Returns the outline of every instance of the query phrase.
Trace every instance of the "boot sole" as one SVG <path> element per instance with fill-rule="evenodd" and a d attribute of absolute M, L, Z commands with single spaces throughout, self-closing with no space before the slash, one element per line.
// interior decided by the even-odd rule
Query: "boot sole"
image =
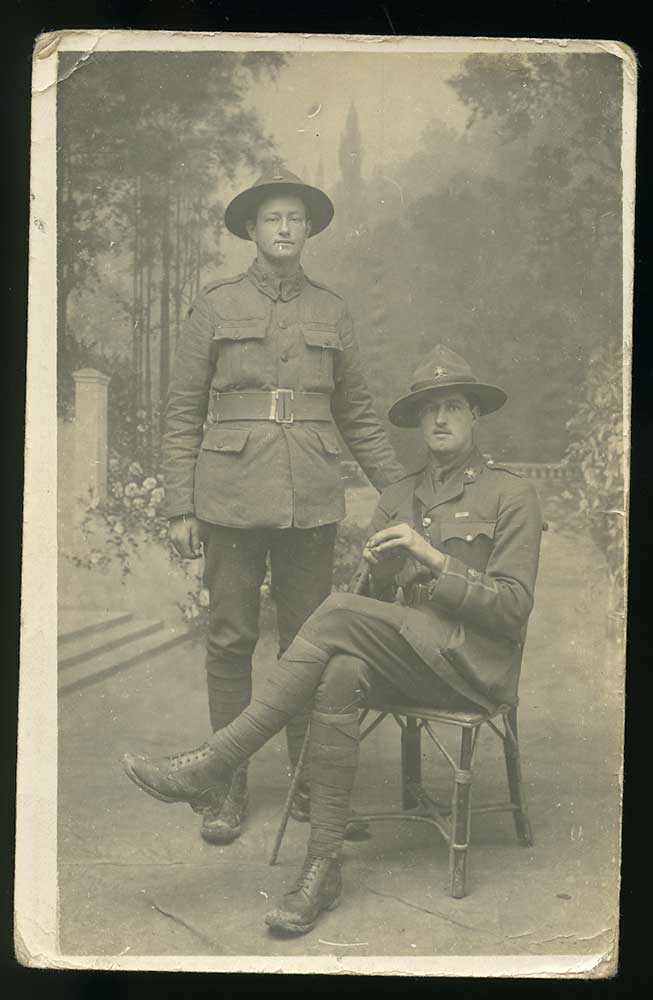
<path fill-rule="evenodd" d="M 313 921 L 306 924 L 300 924 L 287 920 L 281 918 L 275 919 L 273 913 L 266 916 L 265 920 L 270 929 L 274 931 L 282 931 L 288 934 L 300 935 L 310 932 L 317 924 L 321 913 L 334 910 L 338 907 L 341 901 L 340 895 L 330 903 L 324 907 Z"/>
<path fill-rule="evenodd" d="M 200 831 L 202 839 L 206 842 L 213 845 L 219 845 L 229 843 L 241 836 L 242 828 L 240 827 L 234 830 L 225 831 L 224 835 L 219 833 L 215 834 L 208 833 L 203 830 Z"/>
<path fill-rule="evenodd" d="M 223 833 L 219 830 L 215 832 L 208 831 L 203 828 L 200 831 L 201 837 L 208 843 L 216 845 L 229 843 L 238 838 L 241 834 L 243 828 L 244 822 L 247 818 L 248 809 L 245 809 L 241 814 L 241 824 L 236 828 L 231 828 L 225 827 Z"/>
<path fill-rule="evenodd" d="M 207 803 L 198 801 L 192 801 L 186 798 L 180 797 L 173 797 L 165 795 L 143 781 L 133 769 L 130 763 L 123 761 L 122 765 L 125 773 L 135 785 L 150 796 L 155 798 L 165 803 L 172 804 L 177 803 L 188 804 L 194 812 L 201 813 L 207 808 Z"/>

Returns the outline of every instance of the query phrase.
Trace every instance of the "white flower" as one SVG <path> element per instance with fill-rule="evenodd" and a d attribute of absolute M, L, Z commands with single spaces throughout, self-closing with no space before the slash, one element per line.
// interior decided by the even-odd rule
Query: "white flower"
<path fill-rule="evenodd" d="M 146 517 L 151 518 L 155 517 L 157 512 L 155 507 L 154 507 L 150 505 L 146 508 L 145 513 Z"/>
<path fill-rule="evenodd" d="M 158 487 L 153 489 L 150 497 L 150 502 L 153 504 L 159 504 L 163 501 L 164 497 L 164 491 L 162 487 Z"/>
<path fill-rule="evenodd" d="M 145 502 L 143 498 L 139 497 L 135 497 L 132 502 L 133 509 L 141 509 L 145 507 Z"/>
<path fill-rule="evenodd" d="M 209 607 L 210 603 L 210 596 L 208 588 L 203 588 L 199 591 L 198 598 L 198 602 L 201 607 Z"/>
<path fill-rule="evenodd" d="M 123 497 L 124 492 L 123 487 L 121 483 L 115 482 L 112 487 L 112 492 L 114 496 L 119 499 Z"/>
<path fill-rule="evenodd" d="M 146 429 L 144 425 L 139 423 L 137 426 L 137 431 L 140 433 L 145 433 Z"/>
<path fill-rule="evenodd" d="M 121 522 L 117 522 L 113 527 L 113 532 L 120 536 L 124 534 L 125 530 L 124 526 Z"/>
<path fill-rule="evenodd" d="M 143 470 L 140 464 L 136 462 L 130 464 L 128 471 L 131 476 L 139 476 L 143 474 Z"/>
<path fill-rule="evenodd" d="M 151 477 L 147 477 L 143 482 L 143 489 L 148 490 L 146 491 L 153 490 L 157 486 L 157 482 L 155 478 Z"/>
<path fill-rule="evenodd" d="M 124 495 L 128 497 L 133 497 L 139 495 L 139 489 L 138 485 L 134 482 L 130 482 L 125 486 L 124 491 Z"/>
<path fill-rule="evenodd" d="M 90 562 L 95 565 L 101 560 L 101 553 L 97 550 L 93 550 L 90 556 Z"/>
<path fill-rule="evenodd" d="M 127 496 L 123 497 L 123 506 L 127 509 L 131 509 L 132 504 L 132 500 L 128 497 Z"/>

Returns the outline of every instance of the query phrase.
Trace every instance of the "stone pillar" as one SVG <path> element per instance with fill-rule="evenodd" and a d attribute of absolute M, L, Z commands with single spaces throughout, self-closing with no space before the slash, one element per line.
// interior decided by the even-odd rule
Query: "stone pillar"
<path fill-rule="evenodd" d="M 108 388 L 110 377 L 94 369 L 82 369 L 72 373 L 75 387 L 75 492 L 77 496 L 90 501 L 103 501 L 107 494 L 107 464 L 108 460 L 107 419 Z"/>

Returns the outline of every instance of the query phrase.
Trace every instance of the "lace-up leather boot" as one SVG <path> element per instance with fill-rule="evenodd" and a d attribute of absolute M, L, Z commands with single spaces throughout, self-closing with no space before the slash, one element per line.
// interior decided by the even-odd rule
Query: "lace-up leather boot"
<path fill-rule="evenodd" d="M 212 844 L 221 844 L 230 842 L 239 836 L 248 810 L 248 802 L 247 779 L 248 769 L 245 763 L 234 773 L 230 789 L 224 801 L 219 809 L 207 809 L 204 814 L 201 832 L 203 839 Z"/>
<path fill-rule="evenodd" d="M 265 916 L 266 924 L 273 930 L 294 934 L 304 934 L 313 929 L 321 913 L 335 908 L 339 904 L 342 888 L 340 860 L 334 857 L 321 858 L 308 856 L 305 861 L 301 872 L 293 889 L 283 896 L 279 904 Z"/>
<path fill-rule="evenodd" d="M 196 749 L 169 756 L 157 758 L 147 755 L 125 754 L 122 759 L 123 767 L 128 777 L 146 793 L 164 802 L 187 802 L 195 812 L 203 812 L 207 809 L 220 809 L 232 784 L 233 770 L 221 761 L 217 753 L 207 742 Z"/>

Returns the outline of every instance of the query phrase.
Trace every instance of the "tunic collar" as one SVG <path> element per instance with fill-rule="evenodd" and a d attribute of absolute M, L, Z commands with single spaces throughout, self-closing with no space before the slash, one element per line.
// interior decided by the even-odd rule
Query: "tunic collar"
<path fill-rule="evenodd" d="M 281 277 L 270 270 L 263 267 L 257 257 L 252 264 L 247 272 L 249 280 L 254 284 L 257 289 L 274 301 L 280 300 L 289 301 L 299 295 L 305 283 L 305 276 L 301 266 L 292 275 Z"/>
<path fill-rule="evenodd" d="M 415 490 L 415 496 L 422 502 L 425 512 L 462 494 L 466 485 L 474 482 L 485 467 L 485 459 L 474 445 L 470 450 L 461 455 L 452 463 L 441 470 L 444 476 L 441 482 L 433 475 L 432 467 L 428 466 L 423 470 L 421 478 Z"/>

